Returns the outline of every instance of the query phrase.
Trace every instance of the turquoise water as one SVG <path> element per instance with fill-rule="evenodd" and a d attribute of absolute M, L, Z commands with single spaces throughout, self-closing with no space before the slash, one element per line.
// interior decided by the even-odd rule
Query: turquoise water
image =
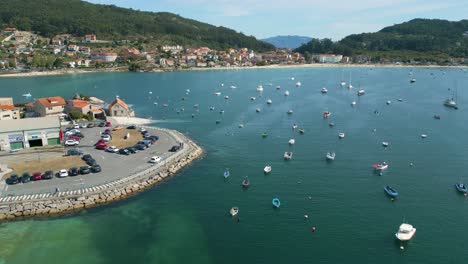
<path fill-rule="evenodd" d="M 465 226 L 468 218 L 467 199 L 455 192 L 454 185 L 461 178 L 468 182 L 465 168 L 468 154 L 466 146 L 468 88 L 468 73 L 459 69 L 412 69 L 417 82 L 410 85 L 409 68 L 313 68 L 294 69 L 186 72 L 145 74 L 141 73 L 114 73 L 28 78 L 0 79 L 0 96 L 14 96 L 16 102 L 21 101 L 21 94 L 31 92 L 34 97 L 57 95 L 70 97 L 79 92 L 94 95 L 107 101 L 118 95 L 134 107 L 139 116 L 165 120 L 158 125 L 181 130 L 205 148 L 206 156 L 171 179 L 133 198 L 108 206 L 85 211 L 69 217 L 21 221 L 0 224 L 0 263 L 93 263 L 402 263 L 461 263 L 467 256 Z M 416 236 L 402 251 L 393 234 L 404 219 L 418 228 Z M 459 110 L 445 109 L 442 103 L 457 87 Z M 350 71 L 356 88 L 350 91 L 338 85 L 342 72 L 347 77 Z M 401 193 L 394 203 L 382 192 L 385 185 L 391 185 Z M 386 160 L 390 167 L 381 177 L 373 172 L 372 164 Z M 325 162 L 325 153 L 331 150 L 336 151 L 336 161 L 329 163 Z M 238 206 L 240 222 L 228 215 L 231 206 Z M 252 184 L 248 190 L 242 190 L 241 181 L 248 174 Z M 258 95 L 256 88 L 260 83 L 265 87 L 262 96 L 253 102 L 248 99 Z M 306 130 L 304 136 L 292 131 L 291 126 L 295 123 Z M 281 198 L 281 208 L 274 210 L 271 204 L 272 197 Z M 294 152 L 293 160 L 285 162 L 282 157 L 288 149 Z M 366 95 L 358 98 L 356 92 L 358 85 L 366 90 Z M 272 174 L 263 175 L 263 167 L 268 164 L 272 166 Z M 321 118 L 324 110 L 333 112 L 328 121 Z M 223 177 L 224 168 L 229 168 L 232 174 L 226 181 Z M 328 87 L 328 95 L 319 94 L 322 87 Z M 296 145 L 289 147 L 288 139 L 296 138 Z M 338 140 L 338 132 L 347 133 L 344 139 Z M 383 140 L 391 143 L 386 149 L 380 145 Z M 283 95 L 286 89 L 292 93 L 288 98 Z M 432 119 L 434 114 L 441 115 L 441 120 Z M 293 84 L 299 80 L 303 85 L 298 88 Z M 195 112 L 194 104 L 199 104 L 200 112 Z M 422 133 L 429 135 L 425 140 L 419 138 Z M 273 105 L 266 105 L 266 99 L 272 99 Z M 290 109 L 295 110 L 292 116 L 285 113 Z M 350 103 L 355 100 L 358 106 L 352 108 Z M 262 132 L 270 135 L 262 140 Z M 328 126 L 329 122 L 337 124 L 332 128 Z M 218 90 L 223 96 L 214 96 Z"/>

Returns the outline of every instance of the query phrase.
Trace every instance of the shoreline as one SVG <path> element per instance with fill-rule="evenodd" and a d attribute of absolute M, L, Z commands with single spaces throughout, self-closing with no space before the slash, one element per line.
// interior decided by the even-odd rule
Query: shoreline
<path fill-rule="evenodd" d="M 273 65 L 244 67 L 218 67 L 202 68 L 172 69 L 158 69 L 144 73 L 182 72 L 187 71 L 206 71 L 229 70 L 241 70 L 264 69 L 287 69 L 310 68 L 439 68 L 468 69 L 468 65 L 459 65 L 455 66 L 441 65 L 406 65 L 384 64 L 342 64 L 324 63 L 322 64 L 317 63 L 313 64 L 304 64 L 282 65 L 277 64 Z M 70 69 L 50 71 L 35 71 L 15 73 L 8 73 L 4 74 L 0 73 L 0 78 L 29 77 L 49 76 L 70 75 L 76 74 L 99 73 L 130 72 L 126 69 L 120 68 L 110 68 L 108 69 L 93 70 L 87 69 Z"/>
<path fill-rule="evenodd" d="M 168 133 L 179 141 L 184 143 L 184 147 L 180 150 L 168 158 L 167 162 L 158 166 L 154 166 L 126 177 L 120 178 L 112 182 L 95 186 L 98 190 L 79 189 L 76 194 L 66 194 L 69 192 L 63 192 L 34 195 L 10 196 L 0 202 L 0 222 L 16 220 L 21 220 L 36 217 L 52 217 L 70 214 L 92 207 L 104 206 L 110 203 L 122 200 L 154 186 L 176 174 L 182 169 L 188 166 L 194 161 L 201 158 L 204 152 L 202 148 L 186 136 L 175 130 L 153 127 L 148 127 L 148 129 L 155 129 L 162 130 Z M 124 122 L 118 124 L 124 125 Z"/>

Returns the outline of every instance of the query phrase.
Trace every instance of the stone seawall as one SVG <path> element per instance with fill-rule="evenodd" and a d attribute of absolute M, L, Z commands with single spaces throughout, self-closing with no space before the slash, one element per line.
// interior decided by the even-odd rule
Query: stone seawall
<path fill-rule="evenodd" d="M 76 211 L 101 205 L 124 199 L 129 196 L 146 189 L 177 173 L 181 169 L 189 165 L 193 161 L 201 157 L 204 151 L 196 144 L 178 132 L 166 130 L 185 143 L 184 148 L 174 155 L 171 161 L 167 163 L 164 167 L 150 168 L 146 170 L 119 180 L 115 184 L 111 185 L 107 188 L 93 192 L 76 195 L 63 196 L 57 194 L 35 201 L 13 201 L 6 203 L 0 204 L 0 221 L 22 219 L 37 216 L 48 216 L 66 214 Z"/>

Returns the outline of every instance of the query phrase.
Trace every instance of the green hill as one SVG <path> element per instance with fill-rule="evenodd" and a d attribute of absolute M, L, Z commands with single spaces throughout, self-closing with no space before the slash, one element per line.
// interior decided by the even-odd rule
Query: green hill
<path fill-rule="evenodd" d="M 21 30 L 33 31 L 48 37 L 64 33 L 79 35 L 94 33 L 101 39 L 119 39 L 140 38 L 165 44 L 180 44 L 188 46 L 207 46 L 214 49 L 239 48 L 244 47 L 260 51 L 275 49 L 272 45 L 258 40 L 254 37 L 245 35 L 224 27 L 218 27 L 179 16 L 171 13 L 161 12 L 157 13 L 137 11 L 132 9 L 121 8 L 113 5 L 99 5 L 77 0 L 0 0 L 0 27 L 15 27 Z"/>

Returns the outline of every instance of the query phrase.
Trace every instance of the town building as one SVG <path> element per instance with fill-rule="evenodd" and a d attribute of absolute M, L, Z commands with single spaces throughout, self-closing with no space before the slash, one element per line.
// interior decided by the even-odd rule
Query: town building
<path fill-rule="evenodd" d="M 5 120 L 20 119 L 20 109 L 12 105 L 0 105 L 0 120 Z"/>
<path fill-rule="evenodd" d="M 113 52 L 101 52 L 99 53 L 95 53 L 91 55 L 91 59 L 94 60 L 100 60 L 104 62 L 115 62 L 115 61 L 117 58 L 117 54 Z"/>
<path fill-rule="evenodd" d="M 17 32 L 17 29 L 15 28 L 4 28 L 3 33 L 4 34 L 13 34 Z"/>
<path fill-rule="evenodd" d="M 96 39 L 96 35 L 92 34 L 86 34 L 84 37 L 84 42 L 89 43 L 96 42 L 97 38 Z"/>
<path fill-rule="evenodd" d="M 65 113 L 69 113 L 73 111 L 78 111 L 82 113 L 83 115 L 87 115 L 91 110 L 91 106 L 89 102 L 84 100 L 66 100 L 67 103 L 65 107 Z"/>
<path fill-rule="evenodd" d="M 63 113 L 66 103 L 64 99 L 62 97 L 56 96 L 57 97 L 38 98 L 34 103 L 34 108 L 35 116 L 40 117 L 59 115 Z"/>
<path fill-rule="evenodd" d="M 170 51 L 170 52 L 175 54 L 180 52 L 183 51 L 183 47 L 178 45 L 174 46 L 170 46 L 166 45 L 167 46 L 162 46 L 162 50 L 166 52 Z"/>
<path fill-rule="evenodd" d="M 61 129 L 59 117 L 42 117 L 40 118 L 34 118 L 10 120 L 4 120 L 0 121 L 0 151 L 6 151 L 25 148 L 46 146 L 51 145 L 61 145 Z"/>
<path fill-rule="evenodd" d="M 114 102 L 113 102 L 109 105 L 108 110 L 110 116 L 117 116 L 134 117 L 135 115 L 134 111 L 127 105 L 124 101 L 117 97 Z"/>
<path fill-rule="evenodd" d="M 338 63 L 342 61 L 343 55 L 329 54 L 321 54 L 317 55 L 313 55 L 313 59 L 320 63 Z"/>

